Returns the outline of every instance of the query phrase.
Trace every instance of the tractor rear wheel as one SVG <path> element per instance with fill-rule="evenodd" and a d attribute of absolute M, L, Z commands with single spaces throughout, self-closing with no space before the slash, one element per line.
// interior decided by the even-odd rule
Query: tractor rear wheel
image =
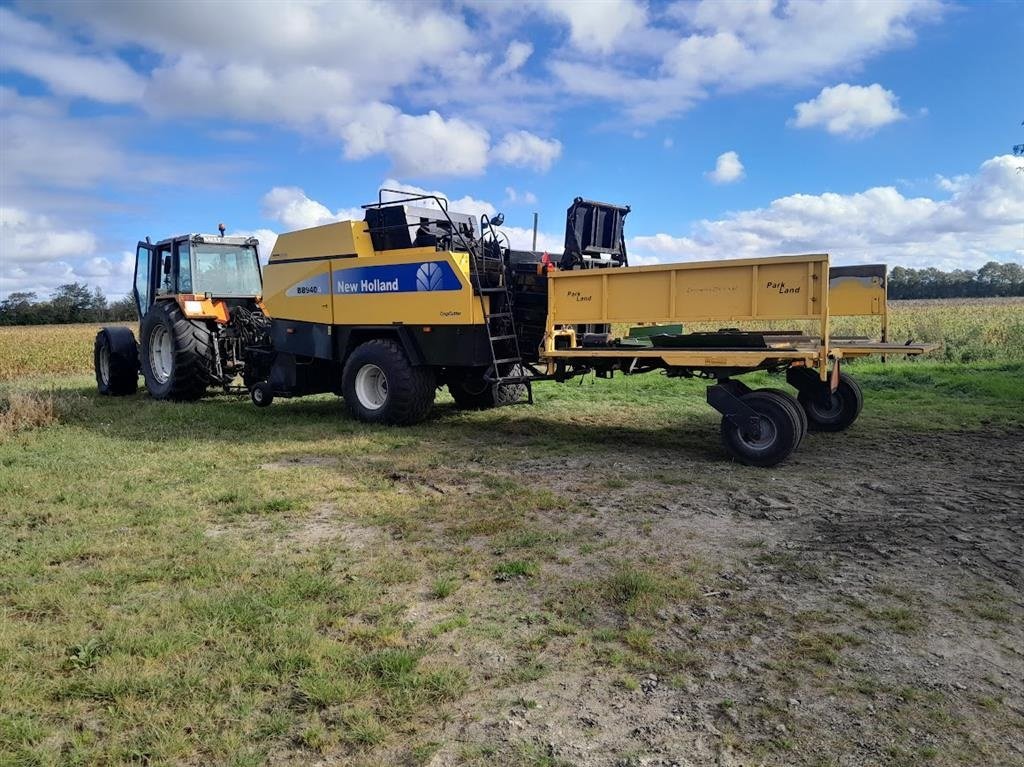
<path fill-rule="evenodd" d="M 120 327 L 108 327 L 100 330 L 97 334 L 94 345 L 94 366 L 98 392 L 106 396 L 122 396 L 136 393 L 138 386 L 139 360 L 137 343 L 131 329 Z"/>
<path fill-rule="evenodd" d="M 156 399 L 185 401 L 196 400 L 203 396 L 212 377 L 214 336 L 206 325 L 186 318 L 174 301 L 161 301 L 154 304 L 143 320 L 141 330 L 141 367 L 148 391 Z"/>
<path fill-rule="evenodd" d="M 342 387 L 345 403 L 353 417 L 363 422 L 405 425 L 417 423 L 425 419 L 433 404 L 436 386 L 435 372 L 430 368 L 412 365 L 400 345 L 391 339 L 375 339 L 363 343 L 352 352 L 345 364 L 342 376 Z"/>
<path fill-rule="evenodd" d="M 845 430 L 858 418 L 863 406 L 863 394 L 859 385 L 853 378 L 844 372 L 840 372 L 838 388 L 831 395 L 828 405 L 824 405 L 809 392 L 800 392 L 799 401 L 807 416 L 809 429 L 813 431 L 836 432 Z"/>
<path fill-rule="evenodd" d="M 485 370 L 473 369 L 461 374 L 456 374 L 447 382 L 448 389 L 457 406 L 462 409 L 473 409 L 478 410 L 489 409 L 500 406 L 514 404 L 522 400 L 527 394 L 526 384 L 513 384 L 496 389 L 485 377 Z M 516 369 L 514 373 L 519 376 L 520 370 Z"/>
<path fill-rule="evenodd" d="M 721 423 L 721 436 L 724 447 L 739 462 L 752 466 L 771 467 L 785 460 L 794 450 L 799 441 L 800 429 L 798 417 L 778 394 L 769 391 L 755 390 L 742 395 L 741 400 L 759 415 L 756 429 L 746 424 L 741 425 L 724 416 Z"/>

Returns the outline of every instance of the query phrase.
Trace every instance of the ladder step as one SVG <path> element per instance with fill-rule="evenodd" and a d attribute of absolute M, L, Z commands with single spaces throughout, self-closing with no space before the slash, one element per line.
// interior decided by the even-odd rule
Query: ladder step
<path fill-rule="evenodd" d="M 492 293 L 507 292 L 507 288 L 504 286 L 499 286 L 497 287 L 492 287 L 480 288 L 479 291 L 481 293 Z"/>
<path fill-rule="evenodd" d="M 522 362 L 521 357 L 510 357 L 508 358 L 499 358 L 494 360 L 494 364 L 514 363 L 512 362 L 518 363 Z"/>
<path fill-rule="evenodd" d="M 491 341 L 499 341 L 512 339 L 516 338 L 516 334 L 503 334 L 499 335 L 491 336 Z"/>
<path fill-rule="evenodd" d="M 486 314 L 484 315 L 485 319 L 500 318 L 510 318 L 513 316 L 511 312 L 498 312 L 500 313 Z"/>

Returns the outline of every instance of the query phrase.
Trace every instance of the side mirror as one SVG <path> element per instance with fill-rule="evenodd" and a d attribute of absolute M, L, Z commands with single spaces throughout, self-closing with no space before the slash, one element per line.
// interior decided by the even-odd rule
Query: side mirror
<path fill-rule="evenodd" d="M 503 214 L 499 212 L 493 217 L 489 219 L 491 226 L 501 226 L 504 222 L 504 218 Z"/>
<path fill-rule="evenodd" d="M 169 255 L 164 257 L 162 267 L 163 274 L 166 275 L 170 274 L 171 270 L 171 258 Z"/>

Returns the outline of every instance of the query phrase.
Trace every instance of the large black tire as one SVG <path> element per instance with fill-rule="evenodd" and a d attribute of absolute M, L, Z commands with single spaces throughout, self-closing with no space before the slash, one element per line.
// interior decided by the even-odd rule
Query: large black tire
<path fill-rule="evenodd" d="M 795 416 L 800 427 L 800 435 L 796 447 L 801 444 L 809 429 L 809 422 L 805 411 L 796 397 L 788 391 L 781 389 L 768 387 L 760 389 L 760 391 L 772 393 L 781 399 L 792 412 Z"/>
<path fill-rule="evenodd" d="M 836 432 L 844 430 L 854 423 L 863 408 L 863 393 L 858 383 L 846 373 L 840 372 L 839 383 L 836 391 L 832 393 L 828 406 L 824 406 L 809 392 L 800 392 L 799 401 L 808 418 L 808 426 L 811 431 Z"/>
<path fill-rule="evenodd" d="M 446 385 L 458 408 L 480 410 L 489 409 L 500 406 L 514 404 L 524 399 L 527 395 L 527 388 L 525 384 L 514 384 L 501 387 L 496 391 L 494 386 L 484 379 L 485 370 L 474 369 L 459 373 L 454 373 Z"/>
<path fill-rule="evenodd" d="M 161 400 L 191 401 L 202 397 L 211 381 L 214 358 L 214 336 L 204 323 L 187 319 L 174 301 L 160 301 L 154 304 L 143 320 L 140 335 L 142 372 L 150 395 Z"/>
<path fill-rule="evenodd" d="M 408 425 L 420 422 L 426 418 L 434 402 L 436 383 L 435 373 L 431 368 L 411 365 L 399 343 L 389 339 L 375 339 L 363 343 L 352 352 L 345 364 L 342 377 L 342 390 L 346 405 L 353 417 L 363 422 L 402 425 Z"/>
<path fill-rule="evenodd" d="M 131 330 L 123 327 L 107 327 L 98 331 L 94 344 L 94 367 L 98 391 L 103 396 L 123 396 L 136 393 L 138 386 L 139 363 L 138 346 Z"/>
<path fill-rule="evenodd" d="M 721 425 L 721 436 L 724 447 L 736 461 L 752 466 L 769 467 L 784 461 L 793 451 L 799 442 L 800 428 L 798 417 L 778 394 L 768 391 L 756 390 L 742 394 L 741 399 L 761 417 L 760 431 L 756 434 L 733 423 L 730 419 L 723 417 Z"/>

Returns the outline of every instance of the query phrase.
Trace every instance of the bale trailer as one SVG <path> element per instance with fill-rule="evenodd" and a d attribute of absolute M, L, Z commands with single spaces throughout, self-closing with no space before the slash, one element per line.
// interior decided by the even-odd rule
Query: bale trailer
<path fill-rule="evenodd" d="M 382 190 L 377 202 L 366 205 L 364 221 L 344 221 L 280 235 L 262 275 L 262 290 L 252 303 L 239 305 L 213 295 L 167 293 L 193 331 L 160 336 L 164 345 L 184 336 L 210 342 L 164 351 L 165 379 L 189 379 L 180 398 L 170 388 L 150 385 L 152 364 L 143 366 L 148 390 L 159 399 L 191 399 L 208 384 L 249 391 L 253 403 L 264 408 L 276 398 L 331 392 L 342 396 L 353 417 L 370 423 L 411 424 L 427 418 L 438 388 L 446 386 L 458 407 L 483 409 L 533 400 L 532 383 L 542 380 L 565 381 L 590 373 L 604 377 L 661 371 L 668 376 L 708 379 L 707 402 L 721 414 L 721 440 L 731 457 L 754 466 L 772 466 L 788 458 L 809 430 L 840 431 L 854 423 L 864 403 L 860 387 L 843 367 L 843 361 L 872 354 L 923 354 L 933 345 L 888 343 L 885 266 L 831 267 L 826 253 L 629 267 L 623 225 L 630 208 L 576 198 L 568 209 L 564 252 L 560 255 L 511 249 L 501 229 L 502 216 L 477 218 L 449 211 L 444 198 Z M 830 318 L 845 315 L 878 316 L 882 341 L 831 336 Z M 780 388 L 750 389 L 737 377 L 760 369 L 783 374 L 796 394 Z M 110 386 L 112 355 L 97 352 L 97 379 L 101 393 L 113 394 L 135 390 L 130 385 Z M 124 360 L 155 347 L 143 336 L 141 352 L 122 338 L 115 372 L 123 381 L 138 374 Z M 683 332 L 689 323 L 717 324 L 714 332 Z M 795 324 L 788 330 L 740 329 L 742 325 Z M 147 320 L 139 303 L 142 332 L 159 324 Z M 97 350 L 110 343 L 103 330 L 97 338 Z M 209 348 L 208 358 L 195 357 L 196 347 Z M 228 380 L 235 373 L 243 385 Z"/>

